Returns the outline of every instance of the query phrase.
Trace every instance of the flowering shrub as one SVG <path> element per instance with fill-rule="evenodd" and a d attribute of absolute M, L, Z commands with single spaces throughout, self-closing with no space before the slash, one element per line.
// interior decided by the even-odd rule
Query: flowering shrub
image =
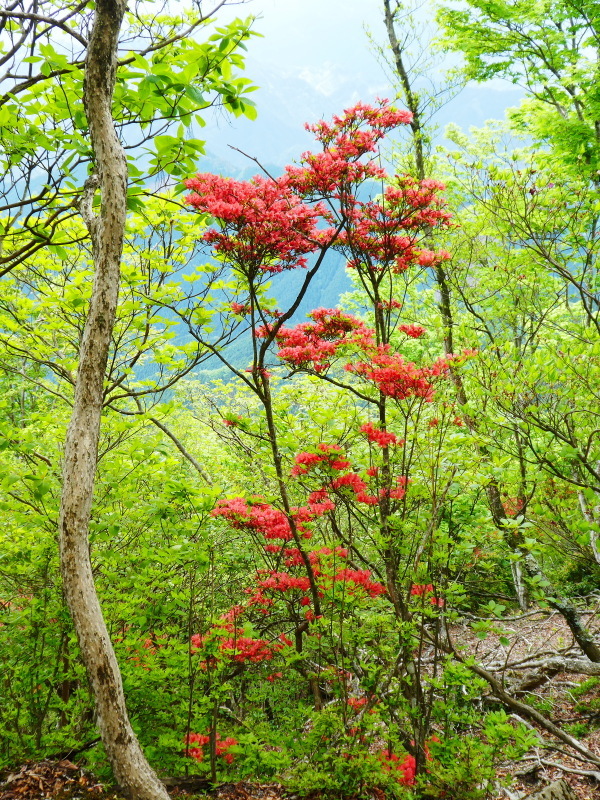
<path fill-rule="evenodd" d="M 381 447 L 387 447 L 391 445 L 400 445 L 405 443 L 391 432 L 382 430 L 371 423 L 366 423 L 360 427 L 360 432 L 365 433 L 369 441 L 375 443 Z"/>
<path fill-rule="evenodd" d="M 412 584 L 410 592 L 411 596 L 416 597 L 426 597 L 431 605 L 435 605 L 443 607 L 444 603 L 443 599 L 435 596 L 434 592 L 434 588 L 432 584 L 422 585 L 424 584 Z"/>
<path fill-rule="evenodd" d="M 415 784 L 416 772 L 416 760 L 414 756 L 410 754 L 406 754 L 402 757 L 396 755 L 385 751 L 380 756 L 384 770 L 395 775 L 400 785 L 407 786 L 411 786 Z"/>
<path fill-rule="evenodd" d="M 428 447 L 441 443 L 451 423 L 445 410 L 435 418 L 430 410 L 440 384 L 467 359 L 467 354 L 411 361 L 403 350 L 426 351 L 408 341 L 425 337 L 423 325 L 402 322 L 401 282 L 406 271 L 434 269 L 450 258 L 448 251 L 423 248 L 422 238 L 449 225 L 440 182 L 399 175 L 388 178 L 378 160 L 378 143 L 393 127 L 410 122 L 410 114 L 379 102 L 371 107 L 359 103 L 331 121 L 309 126 L 322 149 L 306 153 L 280 177 L 240 181 L 201 174 L 187 181 L 189 205 L 215 220 L 203 239 L 236 276 L 222 318 L 236 337 L 245 324 L 253 359 L 247 370 L 231 369 L 257 402 L 256 420 L 229 409 L 221 414 L 223 432 L 237 458 L 247 454 L 248 475 L 265 475 L 258 495 L 220 498 L 211 515 L 254 546 L 245 582 L 233 588 L 205 630 L 190 637 L 194 665 L 214 711 L 228 692 L 235 707 L 234 681 L 252 679 L 256 707 L 254 724 L 264 732 L 264 715 L 274 727 L 283 717 L 297 726 L 287 745 L 298 769 L 289 772 L 299 790 L 358 793 L 369 787 L 392 787 L 392 792 L 413 792 L 428 775 L 429 744 L 447 723 L 444 700 L 452 675 L 439 649 L 440 617 L 446 613 L 447 590 L 441 600 L 436 585 L 453 537 L 445 537 L 445 558 L 431 557 L 444 497 L 434 456 L 425 488 L 414 480 L 414 451 L 424 430 Z M 339 308 L 315 308 L 304 323 L 289 323 L 329 249 L 342 253 L 366 300 L 369 323 Z M 292 376 L 305 372 L 347 400 L 348 413 L 340 424 L 293 425 L 293 412 L 277 407 L 278 377 L 272 358 Z M 287 309 L 275 312 L 266 297 L 266 277 L 297 268 L 304 270 L 302 288 Z M 436 666 L 431 676 L 419 659 L 428 646 L 435 652 Z M 378 198 L 366 198 L 369 180 L 386 182 Z M 256 470 L 256 458 L 268 461 L 264 471 Z M 412 583 L 416 571 L 431 583 Z M 201 756 L 205 739 L 193 734 Z"/>
<path fill-rule="evenodd" d="M 203 761 L 205 753 L 203 747 L 210 744 L 210 736 L 193 733 L 189 733 L 185 742 L 187 746 L 186 753 L 189 756 L 199 762 Z M 232 737 L 227 737 L 221 741 L 219 733 L 216 733 L 216 744 L 215 749 L 217 757 L 222 757 L 227 764 L 233 763 L 234 759 L 234 755 L 229 752 L 230 748 L 238 744 L 238 741 Z M 190 745 L 196 745 L 191 748 Z"/>

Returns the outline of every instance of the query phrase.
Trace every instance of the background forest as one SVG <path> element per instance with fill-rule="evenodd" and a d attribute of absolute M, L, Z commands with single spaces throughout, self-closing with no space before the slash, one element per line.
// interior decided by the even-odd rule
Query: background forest
<path fill-rule="evenodd" d="M 385 24 L 386 41 L 371 41 L 393 81 L 387 100 L 368 97 L 309 127 L 311 147 L 275 174 L 250 158 L 250 180 L 207 172 L 200 126 L 211 111 L 252 120 L 260 113 L 243 59 L 261 25 L 251 17 L 221 22 L 222 8 L 108 1 L 71 3 L 15 0 L 0 9 L 0 277 L 0 771 L 46 757 L 77 759 L 136 798 L 167 797 L 159 781 L 143 786 L 131 778 L 143 753 L 159 777 L 199 776 L 211 782 L 276 780 L 300 795 L 366 798 L 512 798 L 505 765 L 566 757 L 574 773 L 597 779 L 600 669 L 600 278 L 598 263 L 600 208 L 600 3 L 593 0 L 450 0 L 420 9 L 387 0 L 369 11 Z M 466 83 L 509 80 L 523 88 L 523 101 L 502 120 L 468 132 L 451 125 L 441 145 L 431 121 L 439 107 Z M 123 228 L 115 322 L 99 312 L 108 348 L 89 381 L 90 335 L 106 257 L 104 237 L 117 215 L 122 192 Z M 76 426 L 87 395 L 100 425 L 88 508 L 79 480 L 89 428 Z M 69 582 L 87 559 L 107 630 L 106 640 L 87 633 L 87 588 Z M 99 641 L 117 667 L 114 693 L 90 653 Z M 114 21 L 113 63 L 94 55 L 103 35 L 102 13 Z M 456 65 L 434 89 L 424 51 Z M 84 549 L 69 554 L 69 526 L 81 508 Z M 142 747 L 127 766 L 119 762 L 120 735 Z M 573 714 L 561 717 L 557 710 L 566 681 Z M 101 693 L 117 697 L 113 730 Z M 102 139 L 105 121 L 117 136 L 110 147 Z M 252 15 L 252 2 L 234 9 Z"/>

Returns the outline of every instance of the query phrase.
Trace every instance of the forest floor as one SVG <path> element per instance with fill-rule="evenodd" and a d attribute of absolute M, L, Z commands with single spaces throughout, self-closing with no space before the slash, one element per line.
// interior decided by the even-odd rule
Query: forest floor
<path fill-rule="evenodd" d="M 510 666 L 532 656 L 566 655 L 572 651 L 573 645 L 571 634 L 560 616 L 543 612 L 532 613 L 498 621 L 497 629 L 482 640 L 472 632 L 469 619 L 449 630 L 455 646 L 460 645 L 461 651 L 475 656 L 479 663 L 497 672 L 505 664 L 507 681 L 516 674 Z M 512 774 L 514 781 L 508 792 L 499 787 L 496 800 L 523 800 L 558 778 L 565 778 L 578 800 L 600 800 L 600 771 L 568 747 L 554 740 L 545 731 L 539 730 L 540 744 L 519 761 L 500 765 L 498 779 Z M 33 762 L 0 776 L 0 800 L 123 800 L 114 788 L 100 783 L 88 772 L 69 760 Z M 589 681 L 590 687 L 584 694 L 579 688 L 587 676 L 559 673 L 526 695 L 553 723 L 575 736 L 593 752 L 600 754 L 600 680 Z M 172 779 L 168 792 L 178 800 L 293 800 L 295 796 L 280 785 L 242 782 L 221 784 L 213 789 Z M 600 608 L 587 613 L 588 626 L 600 637 Z M 385 800 L 383 793 L 375 792 L 372 800 Z M 316 792 L 310 800 L 328 800 Z M 502 644 L 500 638 L 511 641 L 509 645 Z"/>
<path fill-rule="evenodd" d="M 453 626 L 449 632 L 453 643 L 463 655 L 473 655 L 478 663 L 497 674 L 505 667 L 504 675 L 508 683 L 525 677 L 522 671 L 511 667 L 532 658 L 539 660 L 556 655 L 582 657 L 563 618 L 556 612 L 533 611 L 526 614 L 499 620 L 495 631 L 480 639 L 472 632 L 470 619 Z M 561 778 L 569 784 L 578 800 L 600 800 L 600 771 L 571 748 L 557 741 L 541 728 L 513 715 L 513 718 L 536 730 L 540 739 L 540 746 L 532 749 L 520 761 L 503 764 L 498 770 L 498 777 L 512 776 L 513 782 L 508 793 L 499 788 L 498 800 L 520 800 L 538 792 L 545 786 Z M 600 755 L 600 679 L 591 679 L 585 675 L 562 672 L 546 679 L 540 686 L 518 698 L 533 705 L 558 727 L 568 732 L 594 753 Z M 594 608 L 581 614 L 589 629 L 600 639 L 600 603 Z M 587 680 L 591 688 L 582 695 L 579 687 Z M 502 643 L 501 639 L 510 641 L 508 645 Z"/>

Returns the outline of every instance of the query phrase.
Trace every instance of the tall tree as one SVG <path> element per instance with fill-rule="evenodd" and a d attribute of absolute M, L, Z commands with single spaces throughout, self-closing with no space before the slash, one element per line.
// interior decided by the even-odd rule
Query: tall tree
<path fill-rule="evenodd" d="M 95 590 L 89 552 L 88 532 L 97 462 L 104 379 L 119 290 L 121 257 L 127 208 L 127 163 L 124 150 L 116 132 L 112 112 L 119 34 L 126 7 L 124 0 L 100 0 L 97 5 L 86 59 L 84 101 L 97 172 L 88 178 L 80 208 L 92 239 L 95 271 L 94 286 L 81 346 L 73 410 L 65 444 L 62 497 L 59 522 L 59 540 L 64 590 L 95 699 L 101 736 L 118 783 L 133 797 L 143 800 L 167 800 L 167 792 L 145 759 L 128 718 L 120 672 Z M 100 214 L 93 212 L 92 203 L 96 189 L 101 191 Z"/>
<path fill-rule="evenodd" d="M 582 125 L 585 95 L 590 83 L 580 75 L 581 85 L 566 85 L 568 73 L 567 64 L 573 65 L 580 57 L 577 48 L 591 36 L 594 30 L 594 16 L 579 8 L 580 18 L 569 17 L 569 33 L 555 34 L 555 28 L 565 24 L 567 12 L 550 21 L 544 18 L 548 3 L 534 9 L 519 2 L 491 4 L 473 0 L 470 11 L 442 9 L 438 17 L 445 31 L 445 44 L 464 51 L 468 62 L 461 74 L 463 79 L 475 78 L 483 80 L 496 73 L 526 80 L 535 98 L 525 102 L 519 120 L 534 126 L 531 130 L 538 138 L 553 138 L 555 149 L 564 144 L 570 137 L 563 131 L 559 137 L 550 125 L 536 125 L 539 103 L 549 103 L 556 112 L 556 93 L 535 94 L 537 85 L 547 72 L 557 86 L 561 85 L 572 103 L 572 112 Z M 401 93 L 413 114 L 412 123 L 414 166 L 419 177 L 424 178 L 427 164 L 423 145 L 428 139 L 423 120 L 423 101 L 415 86 L 418 77 L 409 66 L 406 39 L 398 34 L 398 23 L 406 12 L 404 3 L 384 0 L 384 19 L 393 63 L 398 76 Z M 522 564 L 526 565 L 529 575 L 540 584 L 547 583 L 535 559 L 526 546 L 522 531 L 507 520 L 519 512 L 507 507 L 503 499 L 502 481 L 491 471 L 486 489 L 489 509 L 495 524 L 503 533 L 507 545 L 516 557 L 511 563 L 517 596 L 523 609 L 527 607 L 527 593 L 522 574 Z M 456 347 L 457 309 L 452 297 L 452 282 L 446 265 L 438 262 L 432 270 L 439 295 L 438 307 L 443 331 L 445 353 L 453 353 Z M 457 370 L 451 370 L 457 401 L 465 410 L 465 421 L 472 434 L 475 446 L 486 457 L 491 456 L 495 444 L 481 439 L 477 403 Z M 593 661 L 600 661 L 600 648 L 571 603 L 552 589 L 550 601 L 564 617 L 584 652 Z M 523 203 L 516 203 L 514 196 L 502 209 L 504 217 L 512 213 L 511 230 L 523 232 L 518 238 L 518 247 L 537 246 L 540 236 L 530 215 L 518 216 Z M 565 281 L 572 279 L 584 305 L 593 304 L 587 284 L 561 261 L 553 258 L 551 268 L 565 274 Z M 516 432 L 516 463 L 524 467 L 522 432 Z M 510 61 L 498 62 L 499 51 L 510 56 Z M 585 258 L 584 275 L 593 271 Z M 513 417 L 520 400 L 516 400 L 510 412 Z M 589 166 L 593 160 L 589 153 L 586 162 Z M 589 459 L 583 472 L 589 472 Z M 561 106 L 561 115 L 569 116 Z"/>
<path fill-rule="evenodd" d="M 530 309 L 531 319 L 543 320 L 543 338 L 550 340 L 560 334 L 553 359 L 561 362 L 551 393 L 546 386 L 550 376 L 538 365 L 529 369 L 519 400 L 503 411 L 519 431 L 517 438 L 526 448 L 526 457 L 550 475 L 575 487 L 583 517 L 588 525 L 592 556 L 598 561 L 596 508 L 600 494 L 600 460 L 594 436 L 597 401 L 589 368 L 581 370 L 578 363 L 584 359 L 592 365 L 598 345 L 600 298 L 597 245 L 598 217 L 596 197 L 599 178 L 600 116 L 597 96 L 600 34 L 600 9 L 594 0 L 550 0 L 533 4 L 512 0 L 492 3 L 470 0 L 459 7 L 443 4 L 437 16 L 443 30 L 443 45 L 464 55 L 463 77 L 483 82 L 497 76 L 522 85 L 527 92 L 519 108 L 508 111 L 511 129 L 533 139 L 536 148 L 508 157 L 480 153 L 469 156 L 463 176 L 460 180 L 466 191 L 465 205 L 475 209 L 488 228 L 484 237 L 473 239 L 473 251 L 500 246 L 509 257 L 528 264 L 524 274 L 541 270 L 541 282 L 554 281 L 554 297 L 544 309 Z M 477 311 L 468 296 L 474 294 L 466 285 L 461 293 L 469 311 L 481 321 L 481 307 Z M 568 313 L 559 318 L 553 308 L 560 301 Z M 528 336 L 529 347 L 536 347 L 541 338 Z M 593 648 L 593 660 L 600 659 L 600 648 Z M 485 133 L 479 141 L 485 147 Z"/>

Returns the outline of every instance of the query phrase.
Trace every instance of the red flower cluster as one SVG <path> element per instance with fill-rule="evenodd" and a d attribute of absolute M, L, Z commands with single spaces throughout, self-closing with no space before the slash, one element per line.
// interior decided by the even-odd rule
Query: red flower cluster
<path fill-rule="evenodd" d="M 384 309 L 389 311 L 402 309 L 403 305 L 401 302 L 393 299 L 386 301 L 380 301 L 377 305 L 378 308 Z"/>
<path fill-rule="evenodd" d="M 321 443 L 317 445 L 317 452 L 302 452 L 296 455 L 294 460 L 295 466 L 291 469 L 291 474 L 296 476 L 306 474 L 317 466 L 335 471 L 347 468 L 351 463 L 347 460 L 341 457 L 341 448 L 337 445 L 329 445 Z M 325 499 L 326 495 L 322 498 L 317 498 L 316 492 L 311 495 L 313 504 L 318 503 L 320 499 Z"/>
<path fill-rule="evenodd" d="M 410 594 L 413 596 L 419 596 L 431 593 L 434 591 L 433 585 L 431 584 L 424 585 L 418 584 L 413 584 L 411 588 Z"/>
<path fill-rule="evenodd" d="M 402 756 L 398 756 L 386 750 L 380 753 L 379 757 L 382 761 L 383 769 L 389 772 L 394 772 L 398 773 L 398 781 L 401 785 L 410 786 L 415 785 L 416 773 L 416 760 L 414 756 L 408 753 Z M 427 760 L 431 760 L 431 756 L 428 745 L 432 742 L 440 743 L 440 740 L 436 735 L 432 735 L 425 744 L 425 753 Z"/>
<path fill-rule="evenodd" d="M 230 427 L 234 428 L 246 425 L 246 421 L 241 415 L 229 412 L 226 417 L 222 419 L 222 423 L 227 427 Z"/>
<path fill-rule="evenodd" d="M 434 593 L 434 588 L 432 584 L 423 585 L 421 584 L 413 584 L 410 592 L 411 596 L 426 596 Z M 433 605 L 436 605 L 442 607 L 444 604 L 444 600 L 435 596 L 431 596 L 428 601 Z"/>
<path fill-rule="evenodd" d="M 293 540 L 293 536 L 289 521 L 285 513 L 262 501 L 247 501 L 243 498 L 238 497 L 218 501 L 217 506 L 212 512 L 212 516 L 225 518 L 233 528 L 244 529 L 260 533 L 268 539 L 279 539 L 286 541 Z M 298 531 L 304 538 L 308 539 L 312 537 L 311 531 L 306 527 L 306 523 L 318 516 L 318 512 L 310 508 L 301 507 L 293 510 L 292 515 Z"/>
<path fill-rule="evenodd" d="M 274 656 L 285 648 L 291 646 L 292 642 L 282 633 L 277 640 L 268 641 L 260 638 L 253 638 L 241 635 L 241 631 L 236 622 L 227 622 L 225 616 L 207 635 L 194 634 L 191 638 L 192 653 L 202 652 L 209 643 L 216 640 L 219 653 L 227 660 L 243 663 L 258 663 L 271 660 Z M 213 664 L 215 657 L 211 657 Z"/>
<path fill-rule="evenodd" d="M 369 441 L 373 442 L 383 448 L 392 445 L 404 444 L 403 440 L 399 440 L 396 435 L 390 432 L 382 430 L 369 422 L 364 424 L 360 427 L 360 432 L 365 433 Z"/>
<path fill-rule="evenodd" d="M 401 324 L 399 327 L 400 330 L 405 333 L 408 337 L 413 338 L 419 338 L 424 335 L 426 329 L 417 324 Z"/>
<path fill-rule="evenodd" d="M 355 711 L 358 711 L 367 704 L 368 701 L 366 697 L 356 698 L 358 697 L 349 697 L 347 700 L 347 705 Z"/>
<path fill-rule="evenodd" d="M 370 126 L 373 143 L 384 137 L 387 132 L 401 124 L 409 124 L 412 120 L 413 114 L 406 110 L 398 110 L 387 105 L 387 100 L 381 99 L 376 107 L 360 103 L 344 111 L 344 116 L 334 116 L 331 125 L 322 121 L 315 124 L 306 124 L 305 128 L 315 134 L 317 139 L 326 146 L 339 144 L 342 138 L 347 139 L 364 124 Z M 368 145 L 363 149 L 364 153 L 374 148 Z"/>
<path fill-rule="evenodd" d="M 345 369 L 350 372 L 364 377 L 374 383 L 384 395 L 400 400 L 413 396 L 425 398 L 428 402 L 432 400 L 434 391 L 431 379 L 444 374 L 448 368 L 448 362 L 443 358 L 438 359 L 432 366 L 419 368 L 412 362 L 406 361 L 401 354 L 389 352 L 389 346 L 385 345 L 377 348 L 376 352 L 372 354 L 370 361 L 346 365 Z"/>
<path fill-rule="evenodd" d="M 186 749 L 186 754 L 198 761 L 202 761 L 204 757 L 203 746 L 208 745 L 210 741 L 210 737 L 206 735 L 191 733 L 186 738 L 185 742 L 188 746 Z M 234 737 L 228 737 L 222 740 L 217 732 L 216 739 L 216 753 L 217 757 L 223 757 L 226 762 L 230 765 L 234 760 L 234 755 L 228 752 L 231 747 L 239 743 Z M 198 746 L 190 748 L 191 743 Z"/>
<path fill-rule="evenodd" d="M 346 363 L 345 370 L 363 377 L 375 383 L 385 395 L 398 399 L 405 399 L 411 396 L 416 396 L 431 400 L 433 396 L 432 378 L 445 374 L 449 364 L 447 359 L 440 358 L 432 366 L 418 367 L 412 362 L 406 361 L 400 353 L 392 353 L 389 345 L 375 345 L 374 332 L 358 319 L 336 309 L 318 309 L 310 314 L 314 321 L 300 324 L 291 329 L 283 327 L 278 332 L 276 338 L 281 347 L 277 354 L 279 358 L 297 367 L 313 370 L 318 373 L 326 371 L 340 351 L 352 347 L 368 357 L 367 361 Z M 407 324 L 399 327 L 408 337 L 418 338 L 426 332 L 421 325 Z M 258 332 L 262 337 L 269 332 L 264 328 Z"/>
<path fill-rule="evenodd" d="M 292 328 L 282 327 L 278 332 L 276 338 L 279 345 L 278 357 L 297 366 L 309 365 L 317 372 L 322 372 L 330 366 L 331 361 L 337 354 L 341 347 L 351 344 L 363 348 L 374 343 L 372 330 L 366 327 L 364 323 L 351 315 L 336 309 L 321 309 L 313 310 L 308 316 L 313 319 L 312 323 L 302 323 Z M 268 331 L 261 329 L 258 333 L 265 336 Z"/>
<path fill-rule="evenodd" d="M 282 672 L 276 672 L 270 674 L 266 676 L 266 680 L 270 682 L 270 683 L 274 683 L 276 679 L 280 679 L 284 676 Z"/>
<path fill-rule="evenodd" d="M 303 195 L 342 199 L 351 185 L 358 185 L 368 178 L 382 178 L 386 173 L 372 160 L 358 164 L 361 158 L 376 151 L 377 142 L 391 129 L 411 121 L 413 115 L 407 111 L 400 111 L 386 105 L 387 101 L 381 100 L 377 108 L 360 103 L 346 110 L 343 116 L 335 116 L 331 124 L 322 121 L 314 125 L 306 125 L 323 147 L 323 152 L 315 154 L 308 152 L 302 155 L 301 166 L 287 166 L 286 177 L 290 186 Z"/>
<path fill-rule="evenodd" d="M 333 578 L 334 582 L 351 582 L 357 587 L 361 587 L 369 596 L 376 597 L 387 593 L 387 590 L 383 584 L 371 580 L 371 572 L 368 570 L 353 570 L 346 568 L 337 573 Z"/>
<path fill-rule="evenodd" d="M 348 557 L 348 552 L 347 548 L 337 547 L 334 549 L 327 547 L 323 547 L 317 550 L 308 551 L 307 556 L 311 564 L 318 568 L 313 572 L 320 575 L 320 567 L 323 559 L 333 555 L 344 559 Z M 286 557 L 285 564 L 289 567 L 300 566 L 304 565 L 304 561 L 300 552 L 297 548 L 284 548 L 283 551 Z"/>
<path fill-rule="evenodd" d="M 200 211 L 208 213 L 219 221 L 221 230 L 209 229 L 204 235 L 204 240 L 246 276 L 254 276 L 260 271 L 271 273 L 306 266 L 306 255 L 316 250 L 331 237 L 331 233 L 317 227 L 326 210 L 321 205 L 307 206 L 289 187 L 286 180 L 278 181 L 257 176 L 249 181 L 241 181 L 205 173 L 185 181 L 186 187 L 194 192 L 185 198 L 187 203 Z"/>
<path fill-rule="evenodd" d="M 308 507 L 317 515 L 321 515 L 327 512 L 335 509 L 335 505 L 328 496 L 327 490 L 321 489 L 311 493 L 308 498 Z"/>
<path fill-rule="evenodd" d="M 335 247 L 341 249 L 347 254 L 349 267 L 370 272 L 389 271 L 393 274 L 401 273 L 414 264 L 421 264 L 421 254 L 427 252 L 417 248 L 420 232 L 426 228 L 447 225 L 451 216 L 443 210 L 444 202 L 434 191 L 444 185 L 429 181 L 418 182 L 408 176 L 396 176 L 397 186 L 387 186 L 381 200 L 365 202 L 359 201 L 353 195 L 345 198 L 344 211 L 347 222 L 346 228 L 335 241 Z M 444 251 L 432 254 L 431 264 L 450 256 Z"/>
<path fill-rule="evenodd" d="M 433 266 L 451 258 L 451 256 L 449 252 L 445 250 L 433 251 L 421 249 L 419 253 L 418 262 L 421 266 L 426 266 L 428 267 Z"/>
<path fill-rule="evenodd" d="M 385 488 L 380 490 L 379 497 L 388 497 L 394 499 L 402 499 L 406 493 L 406 487 L 409 480 L 404 476 L 399 476 L 396 478 L 397 488 L 393 489 L 389 489 Z"/>
<path fill-rule="evenodd" d="M 253 639 L 249 637 L 241 637 L 235 636 L 228 639 L 225 639 L 220 642 L 219 648 L 222 654 L 234 661 L 257 663 L 273 659 L 274 654 L 284 648 L 280 642 L 269 642 L 263 639 Z"/>
<path fill-rule="evenodd" d="M 263 580 L 259 581 L 257 585 L 261 589 L 266 589 L 281 592 L 297 589 L 303 592 L 310 590 L 310 582 L 308 577 L 294 577 L 286 573 L 271 572 L 269 577 Z"/>
<path fill-rule="evenodd" d="M 401 785 L 410 786 L 414 785 L 416 776 L 416 758 L 410 754 L 406 754 L 402 757 L 386 752 L 380 754 L 382 762 L 383 769 L 388 772 L 396 772 L 398 781 Z"/>
<path fill-rule="evenodd" d="M 346 110 L 343 116 L 334 118 L 332 124 L 321 122 L 309 127 L 324 149 L 319 153 L 303 153 L 300 166 L 288 166 L 282 178 L 274 179 L 257 176 L 249 181 L 239 181 L 210 174 L 200 174 L 184 183 L 193 192 L 186 197 L 186 202 L 200 211 L 209 214 L 219 222 L 220 230 L 210 229 L 204 234 L 204 240 L 244 275 L 253 277 L 261 271 L 273 273 L 306 265 L 306 255 L 333 241 L 335 237 L 334 229 L 318 226 L 321 221 L 330 222 L 333 216 L 322 203 L 306 204 L 302 198 L 335 198 L 344 206 L 358 186 L 366 179 L 386 175 L 373 158 L 360 163 L 363 157 L 375 152 L 377 143 L 389 130 L 401 124 L 410 122 L 412 115 L 406 111 L 399 111 L 386 105 L 386 101 L 380 101 L 377 107 L 360 104 Z"/>

